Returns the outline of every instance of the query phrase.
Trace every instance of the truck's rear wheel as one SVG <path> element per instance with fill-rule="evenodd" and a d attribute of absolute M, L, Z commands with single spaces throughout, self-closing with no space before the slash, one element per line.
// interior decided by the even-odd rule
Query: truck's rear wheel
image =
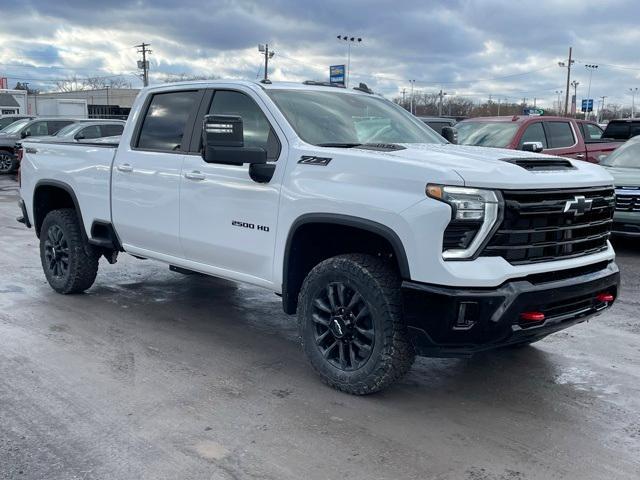
<path fill-rule="evenodd" d="M 0 173 L 4 174 L 11 173 L 16 167 L 17 161 L 15 157 L 11 153 L 4 151 L 0 151 Z"/>
<path fill-rule="evenodd" d="M 298 318 L 302 346 L 312 366 L 328 385 L 348 393 L 362 395 L 380 391 L 399 379 L 410 369 L 415 357 L 413 348 L 407 337 L 406 327 L 403 321 L 399 278 L 393 268 L 384 261 L 368 255 L 352 254 L 330 258 L 317 265 L 306 278 L 299 295 Z"/>
<path fill-rule="evenodd" d="M 40 251 L 42 267 L 48 282 L 55 291 L 64 294 L 79 293 L 89 288 L 94 283 L 97 273 L 100 256 L 93 247 L 85 243 L 81 234 L 81 228 L 76 213 L 73 209 L 60 209 L 49 212 L 43 222 L 40 233 Z"/>

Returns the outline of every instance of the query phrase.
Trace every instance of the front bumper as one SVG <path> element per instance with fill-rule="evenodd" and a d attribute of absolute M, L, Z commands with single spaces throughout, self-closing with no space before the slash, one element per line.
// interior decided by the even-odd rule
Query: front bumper
<path fill-rule="evenodd" d="M 630 237 L 640 236 L 640 212 L 615 211 L 612 232 L 613 234 L 621 236 L 632 236 Z"/>
<path fill-rule="evenodd" d="M 19 223 L 23 223 L 26 227 L 31 228 L 31 223 L 29 219 L 28 214 L 25 203 L 23 199 L 19 199 L 18 204 L 21 210 L 22 215 L 16 219 Z"/>
<path fill-rule="evenodd" d="M 617 265 L 611 261 L 570 270 L 531 275 L 522 279 L 509 281 L 496 288 L 451 288 L 405 281 L 402 286 L 405 319 L 416 351 L 420 355 L 436 357 L 453 357 L 468 356 L 474 353 L 503 346 L 533 341 L 583 321 L 611 306 L 613 302 L 604 302 L 595 298 L 601 293 L 608 293 L 617 298 L 619 286 L 619 271 Z M 523 312 L 537 312 L 545 314 L 544 321 L 533 322 L 520 319 Z"/>

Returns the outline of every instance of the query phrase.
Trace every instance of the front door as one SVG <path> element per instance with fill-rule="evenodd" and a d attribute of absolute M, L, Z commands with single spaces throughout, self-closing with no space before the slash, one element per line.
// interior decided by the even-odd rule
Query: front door
<path fill-rule="evenodd" d="M 273 279 L 273 259 L 277 224 L 280 183 L 284 162 L 280 162 L 270 183 L 258 183 L 249 178 L 249 165 L 236 166 L 206 163 L 196 151 L 185 157 L 182 170 L 180 205 L 180 223 L 181 241 L 185 258 L 200 265 L 201 269 L 213 274 L 268 286 Z M 260 104 L 261 100 L 253 95 L 251 91 L 227 90 L 218 90 L 213 93 L 210 107 L 201 109 L 201 116 L 206 113 L 220 115 L 237 115 L 243 119 L 244 143 L 246 147 L 260 147 L 266 150 L 269 161 L 277 161 L 282 150 L 280 138 L 285 137 L 273 129 L 269 114 Z M 195 125 L 203 125 L 201 119 Z"/>
<path fill-rule="evenodd" d="M 202 90 L 164 92 L 152 95 L 143 109 L 143 117 L 130 145 L 120 145 L 116 156 L 112 177 L 112 214 L 114 226 L 126 250 L 140 255 L 182 257 L 179 239 L 179 195 L 182 165 L 188 146 L 184 144 L 183 138 L 189 139 L 191 127 L 202 97 Z"/>

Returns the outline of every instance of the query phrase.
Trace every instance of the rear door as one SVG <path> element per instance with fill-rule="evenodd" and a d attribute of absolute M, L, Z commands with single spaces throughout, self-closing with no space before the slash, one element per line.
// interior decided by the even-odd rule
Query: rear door
<path fill-rule="evenodd" d="M 202 90 L 192 89 L 176 90 L 151 93 L 142 108 L 140 119 L 129 144 L 121 144 L 116 155 L 112 176 L 112 220 L 123 244 L 128 251 L 142 255 L 182 257 L 178 234 L 179 224 L 179 195 L 181 168 L 188 146 L 194 120 L 203 94 Z"/>
<path fill-rule="evenodd" d="M 568 157 L 583 160 L 585 159 L 585 154 L 584 143 L 580 141 L 579 133 L 575 131 L 573 125 L 570 121 L 556 120 L 550 121 L 543 121 L 543 125 L 545 132 L 548 146 L 543 153 L 548 154 Z"/>
<path fill-rule="evenodd" d="M 182 171 L 180 199 L 180 224 L 181 240 L 186 259 L 197 263 L 205 270 L 214 274 L 268 286 L 272 279 L 279 196 L 284 161 L 279 160 L 285 139 L 259 98 L 249 89 L 221 89 L 209 92 L 197 121 L 192 144 L 193 153 L 186 157 Z M 267 183 L 257 183 L 249 177 L 249 165 L 238 166 L 206 163 L 200 155 L 202 120 L 205 114 L 236 115 L 243 119 L 244 146 L 265 148 L 269 162 L 277 162 L 273 178 Z"/>

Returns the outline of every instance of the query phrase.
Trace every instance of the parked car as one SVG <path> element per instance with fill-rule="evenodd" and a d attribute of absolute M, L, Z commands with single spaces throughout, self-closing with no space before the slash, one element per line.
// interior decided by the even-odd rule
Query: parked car
<path fill-rule="evenodd" d="M 429 356 L 465 356 L 500 346 L 531 343 L 561 329 L 585 321 L 611 306 L 618 294 L 619 274 L 608 239 L 615 203 L 611 176 L 598 165 L 532 153 L 488 148 L 473 148 L 450 144 L 409 113 L 363 87 L 358 90 L 305 84 L 267 84 L 229 80 L 172 84 L 145 88 L 137 98 L 119 146 L 24 142 L 20 194 L 21 221 L 38 235 L 44 275 L 52 288 L 63 295 L 82 292 L 94 284 L 101 256 L 115 264 L 119 251 L 164 262 L 177 272 L 205 274 L 262 286 L 281 296 L 285 313 L 297 315 L 302 346 L 312 366 L 327 384 L 351 394 L 368 394 L 389 386 L 410 369 L 416 353 Z"/>
<path fill-rule="evenodd" d="M 605 167 L 614 178 L 616 198 L 616 209 L 613 220 L 613 233 L 626 236 L 640 236 L 640 137 L 633 137 L 610 155 L 601 160 L 600 164 Z"/>
<path fill-rule="evenodd" d="M 530 116 L 505 116 L 501 117 L 481 117 L 465 120 L 455 125 L 458 132 L 458 142 L 463 145 L 472 145 L 523 150 L 545 153 L 597 163 L 599 155 L 608 154 L 620 146 L 621 142 L 601 140 L 603 131 L 596 123 L 588 121 L 571 119 L 562 117 Z"/>
<path fill-rule="evenodd" d="M 17 143 L 21 140 L 28 137 L 36 137 L 50 135 L 54 135 L 62 128 L 77 121 L 75 119 L 61 118 L 38 118 L 34 119 L 23 119 L 13 123 L 0 132 L 0 174 L 10 173 L 14 171 L 18 168 L 19 162 L 17 155 Z"/>
<path fill-rule="evenodd" d="M 6 115 L 0 117 L 0 132 L 6 127 L 19 120 L 26 119 L 30 119 L 34 118 L 29 116 L 23 115 Z"/>
<path fill-rule="evenodd" d="M 627 140 L 640 134 L 640 119 L 618 119 L 609 121 L 609 122 L 604 130 L 603 138 L 619 140 Z"/>
<path fill-rule="evenodd" d="M 55 135 L 44 136 L 33 139 L 34 142 L 48 142 L 50 141 L 63 143 L 66 142 L 90 142 L 103 137 L 119 136 L 123 131 L 126 122 L 120 120 L 83 120 L 68 125 L 59 130 Z"/>
<path fill-rule="evenodd" d="M 458 122 L 454 118 L 440 117 L 418 117 L 419 119 L 433 129 L 439 134 L 442 135 L 442 129 L 445 127 L 452 127 Z"/>

